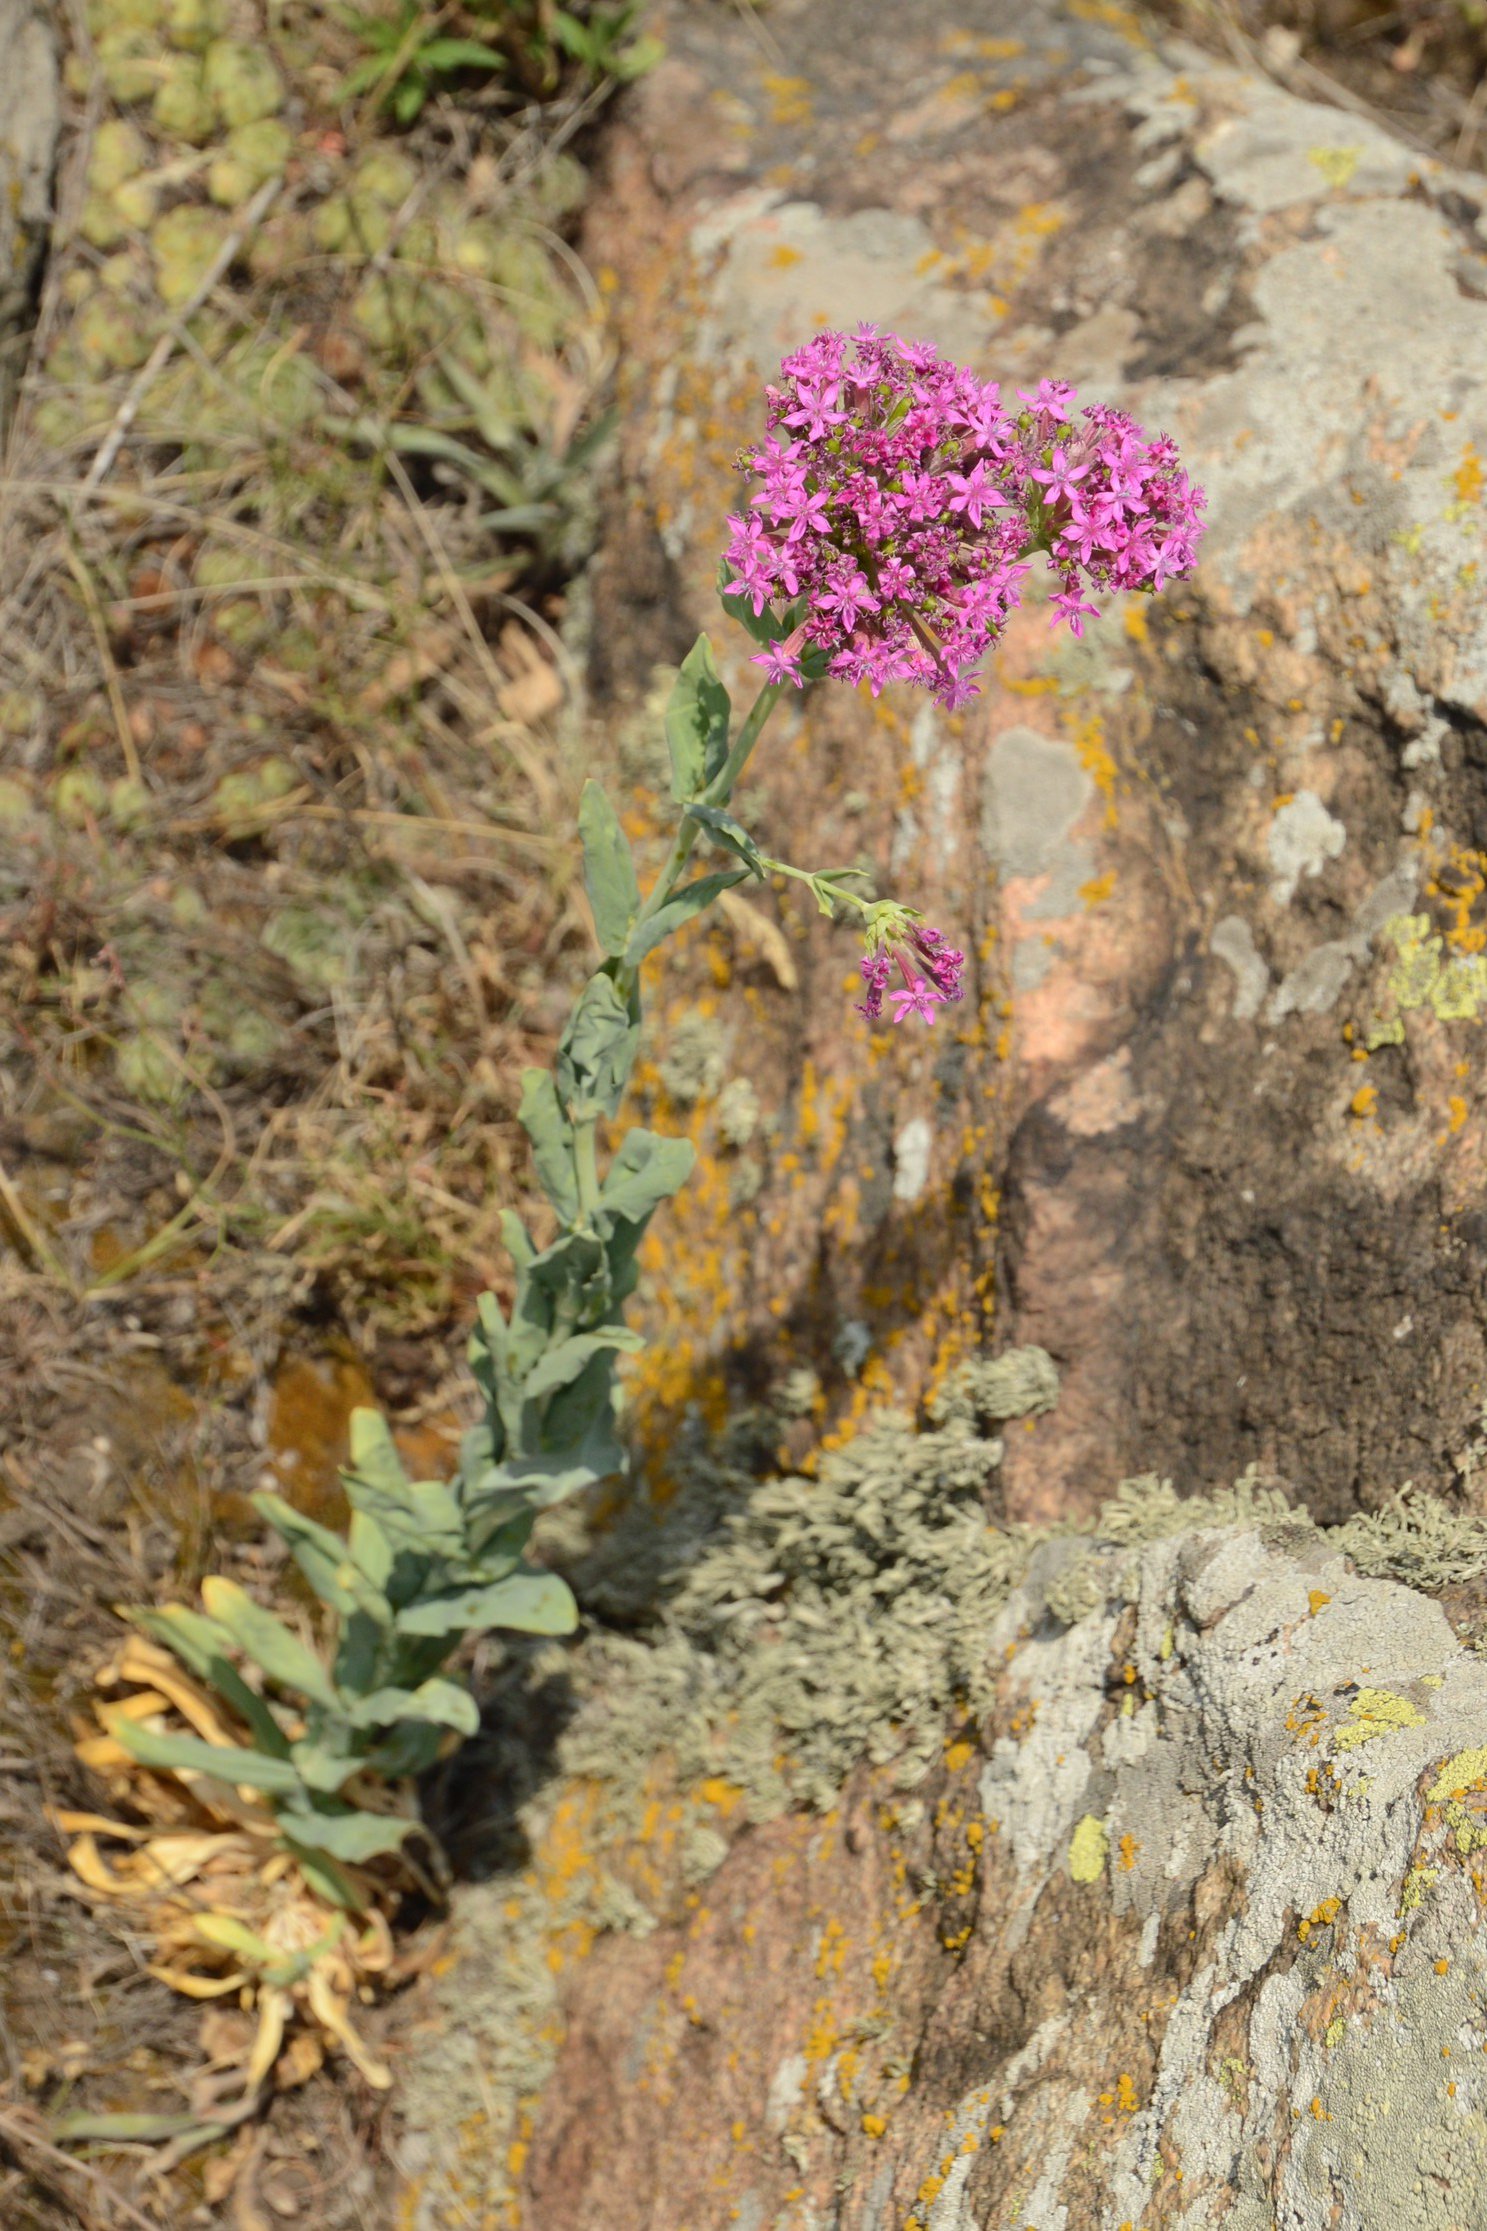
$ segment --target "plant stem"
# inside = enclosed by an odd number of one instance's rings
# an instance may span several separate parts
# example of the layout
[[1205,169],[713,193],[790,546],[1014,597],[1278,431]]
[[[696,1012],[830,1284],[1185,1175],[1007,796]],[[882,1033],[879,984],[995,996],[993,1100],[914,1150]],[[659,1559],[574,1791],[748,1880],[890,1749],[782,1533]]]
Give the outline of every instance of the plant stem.
[[733,744],[722,768],[698,799],[699,804],[718,805],[726,803],[775,704],[784,691],[784,684],[766,684],[760,691]]
[[[767,870],[805,883],[820,904],[822,890],[834,901],[839,899],[856,908],[864,916],[870,913],[875,902],[851,891],[839,882],[824,883],[820,872],[805,871],[771,856],[761,854],[761,864]],[[844,875],[848,872],[866,877],[866,871],[832,871]]]
[[599,1185],[596,1154],[597,1118],[590,1117],[577,1123],[574,1128],[574,1164],[581,1218],[584,1224],[591,1226],[599,1200]]
[[[783,686],[766,684],[760,691],[727,755],[724,765],[695,802],[712,805],[726,802],[754,747]],[[637,917],[637,927],[653,919],[671,895],[695,847],[700,827],[683,809],[683,817],[670,852]],[[627,1002],[633,992],[639,968],[622,966],[615,973],[615,988]]]

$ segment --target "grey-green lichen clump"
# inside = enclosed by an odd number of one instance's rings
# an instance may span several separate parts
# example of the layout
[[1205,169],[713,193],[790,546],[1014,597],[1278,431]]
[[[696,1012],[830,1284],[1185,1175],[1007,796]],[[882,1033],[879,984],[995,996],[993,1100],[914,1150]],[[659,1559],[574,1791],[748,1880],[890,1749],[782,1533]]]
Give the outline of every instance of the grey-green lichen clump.
[[[913,1780],[934,1755],[946,1714],[957,1700],[974,1712],[986,1702],[986,1624],[1025,1564],[1026,1544],[988,1522],[983,1497],[1001,1447],[985,1428],[1041,1402],[1053,1370],[1040,1350],[1041,1365],[997,1381],[966,1374],[952,1385],[923,1435],[902,1413],[883,1413],[847,1447],[827,1455],[815,1479],[787,1478],[760,1485],[727,1514],[679,1578],[656,1627],[644,1640],[597,1633],[589,1643],[583,1679],[592,1696],[562,1746],[567,1770],[612,1780],[641,1775],[659,1750],[671,1752],[683,1783],[718,1774],[741,1787],[756,1820],[798,1803],[828,1807],[858,1761],[898,1759],[899,1780]],[[716,1498],[716,1480],[693,1489]]]

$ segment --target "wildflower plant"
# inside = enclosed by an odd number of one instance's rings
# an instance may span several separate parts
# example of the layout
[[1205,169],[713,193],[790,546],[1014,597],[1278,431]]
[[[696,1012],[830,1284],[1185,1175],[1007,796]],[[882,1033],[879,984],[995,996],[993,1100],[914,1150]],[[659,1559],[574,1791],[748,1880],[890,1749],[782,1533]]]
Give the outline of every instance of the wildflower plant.
[[[176,1882],[169,1929],[263,1999],[262,2039],[277,2040],[290,2013],[305,2010],[348,2051],[344,1994],[376,1952],[368,1916],[390,1911],[400,1872],[422,1881],[414,1779],[479,1719],[466,1683],[443,1670],[465,1639],[494,1629],[565,1635],[579,1617],[567,1584],[524,1556],[541,1512],[624,1471],[616,1364],[643,1344],[624,1318],[649,1220],[689,1177],[691,1143],[636,1126],[611,1143],[640,1042],[642,969],[659,946],[741,881],[799,880],[825,916],[854,915],[863,940],[863,1017],[925,1022],[962,996],[965,956],[911,905],[855,891],[857,869],[800,867],[769,855],[734,812],[735,790],[784,693],[828,674],[878,690],[897,680],[926,688],[951,708],[976,690],[969,666],[996,642],[1037,550],[1059,575],[1054,617],[1080,632],[1090,590],[1155,589],[1192,566],[1203,506],[1169,442],[1047,380],[1007,411],[996,386],[918,346],[864,328],[852,340],[827,332],[788,359],[767,395],[768,439],[750,463],[761,483],[733,530],[717,586],[755,642],[764,682],[740,719],[705,634],[684,660],[665,715],[676,828],[647,892],[616,809],[597,780],[585,783],[578,814],[586,885],[602,959],[581,991],[550,1068],[524,1072],[519,1112],[556,1232],[543,1246],[509,1210],[502,1231],[516,1272],[510,1309],[484,1294],[468,1353],[482,1404],[448,1483],[409,1480],[385,1421],[368,1409],[353,1416],[345,1537],[265,1493],[255,1499],[322,1606],[324,1647],[220,1577],[205,1582],[201,1612],[175,1606],[130,1615],[144,1638],[108,1671],[105,1686],[133,1688],[98,1708],[104,1732],[84,1754],[148,1812],[167,1782],[188,1805],[190,1852],[159,1850],[127,1824],[67,1815],[82,1879],[112,1896],[96,1837],[110,1832],[131,1846],[129,1891]],[[212,1867],[272,1855],[220,1924],[211,1921]],[[176,1910],[186,1856],[207,1910],[206,1927]],[[259,2044],[249,2075],[260,2083],[278,2045]],[[317,1934],[316,1911],[351,1920]],[[722,864],[693,868],[700,848]]]

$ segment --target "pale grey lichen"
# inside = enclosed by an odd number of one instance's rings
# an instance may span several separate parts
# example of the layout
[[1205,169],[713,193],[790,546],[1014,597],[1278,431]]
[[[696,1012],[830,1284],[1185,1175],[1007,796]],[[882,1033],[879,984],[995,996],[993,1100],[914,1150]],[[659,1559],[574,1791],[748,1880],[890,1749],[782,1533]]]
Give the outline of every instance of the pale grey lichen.
[[767,1481],[731,1512],[680,1579],[653,1634],[645,1640],[596,1633],[585,1652],[588,1701],[562,1743],[562,1764],[572,1774],[624,1775],[668,1749],[683,1781],[720,1774],[744,1789],[752,1817],[764,1818],[794,1802],[828,1806],[857,1761],[899,1759],[899,1777],[912,1780],[934,1754],[945,1715],[958,1696],[975,1709],[985,1698],[984,1636],[988,1620],[1025,1564],[1026,1545],[988,1522],[983,1496],[998,1450],[963,1413],[930,1433],[916,1434],[910,1418],[884,1412],[846,1448],[826,1456],[818,1478]]
[[758,1127],[761,1113],[761,1105],[757,1091],[751,1079],[742,1076],[731,1079],[720,1095],[716,1110],[716,1120],[720,1137],[724,1145],[735,1150],[740,1150],[749,1143]]
[[1045,1414],[1055,1406],[1059,1387],[1058,1371],[1048,1351],[1033,1344],[1010,1349],[997,1358],[970,1358],[948,1377],[929,1403],[930,1418],[936,1426],[970,1425],[979,1417],[1001,1424],[1019,1417]]
[[727,1034],[718,1019],[697,1009],[688,1010],[668,1026],[666,1051],[658,1065],[661,1081],[671,1099],[684,1107],[718,1095],[726,1074]]
[[1360,1514],[1328,1532],[1329,1546],[1342,1551],[1361,1574],[1398,1580],[1428,1593],[1487,1575],[1487,1518],[1455,1509],[1423,1491],[1406,1488],[1378,1513]]

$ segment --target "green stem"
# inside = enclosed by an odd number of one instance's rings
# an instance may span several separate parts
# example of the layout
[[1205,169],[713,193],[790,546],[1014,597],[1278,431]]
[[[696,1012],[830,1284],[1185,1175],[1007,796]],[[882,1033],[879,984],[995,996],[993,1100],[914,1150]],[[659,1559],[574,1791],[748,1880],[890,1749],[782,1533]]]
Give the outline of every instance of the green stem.
[[[765,685],[760,691],[727,755],[724,765],[695,802],[710,805],[726,803],[782,690],[784,685]],[[653,919],[672,894],[695,848],[700,827],[685,811],[670,852],[637,917],[637,927]],[[616,990],[628,1001],[633,992],[639,969],[622,966],[615,973]]]
[[[788,863],[767,855],[761,855],[761,864],[767,870],[805,883],[819,902],[822,888],[833,901],[840,899],[866,916],[871,910],[875,902],[864,898],[837,882],[823,886],[820,873],[802,870]],[[866,877],[866,871],[851,871],[861,873]]]
[[723,766],[698,799],[699,804],[718,805],[726,803],[775,704],[783,693],[786,684],[766,684],[760,691],[731,748]]
[[599,1184],[596,1153],[597,1118],[590,1117],[574,1124],[574,1164],[581,1219],[585,1225],[592,1226],[599,1201]]

